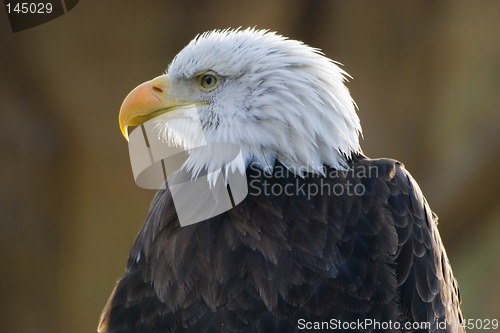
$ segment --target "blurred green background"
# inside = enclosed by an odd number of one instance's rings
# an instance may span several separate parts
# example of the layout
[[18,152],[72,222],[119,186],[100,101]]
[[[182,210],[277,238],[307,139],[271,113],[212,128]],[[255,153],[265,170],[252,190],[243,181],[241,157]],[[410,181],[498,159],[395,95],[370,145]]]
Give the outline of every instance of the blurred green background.
[[130,166],[127,145],[118,128],[117,117],[120,104],[129,91],[138,84],[162,73],[174,55],[198,33],[215,28],[256,26],[270,29],[322,49],[329,57],[342,63],[353,78],[348,85],[357,104],[364,131],[363,149],[369,157],[394,157],[404,163],[419,183],[431,206],[440,217],[440,230],[462,292],[464,316],[468,318],[500,318],[500,192],[500,2],[495,0],[391,1],[197,1],[107,1],[83,0],[67,14],[49,23],[15,34],[11,32],[5,11],[0,13],[0,311],[0,332],[12,333],[63,332],[95,332],[100,312],[124,268],[130,246],[145,217],[153,192],[135,186]]

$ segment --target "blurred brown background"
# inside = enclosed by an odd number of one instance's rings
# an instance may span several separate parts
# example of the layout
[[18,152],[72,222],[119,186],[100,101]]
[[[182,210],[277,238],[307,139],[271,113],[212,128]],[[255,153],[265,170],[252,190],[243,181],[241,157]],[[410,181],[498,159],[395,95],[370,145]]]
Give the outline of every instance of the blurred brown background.
[[120,134],[117,122],[118,109],[124,97],[136,85],[162,73],[173,56],[198,33],[215,28],[256,26],[270,29],[320,48],[330,57],[341,62],[354,78],[348,85],[357,103],[364,130],[363,150],[371,157],[392,157],[403,161],[420,184],[432,207],[440,217],[440,230],[461,288],[464,313],[467,318],[500,318],[500,241],[500,153],[500,2],[495,0],[393,1],[157,1],[129,2],[85,0],[67,14],[47,24],[13,34],[4,12],[0,13],[0,315],[0,332],[17,333],[57,332],[95,332],[99,315],[117,279],[123,272],[129,248],[145,217],[153,192],[135,187],[130,166],[127,144]]

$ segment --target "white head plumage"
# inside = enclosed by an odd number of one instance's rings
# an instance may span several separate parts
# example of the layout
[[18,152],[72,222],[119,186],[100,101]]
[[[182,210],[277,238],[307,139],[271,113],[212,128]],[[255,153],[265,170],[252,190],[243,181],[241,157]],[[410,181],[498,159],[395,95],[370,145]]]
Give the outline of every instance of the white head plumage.
[[[344,83],[349,76],[337,64],[323,55],[319,50],[269,31],[249,28],[244,30],[215,30],[199,35],[177,54],[165,74],[168,78],[170,95],[179,100],[206,102],[197,108],[205,140],[209,142],[228,142],[237,144],[241,149],[245,163],[231,166],[242,172],[251,162],[269,171],[276,159],[292,170],[300,174],[305,170],[321,173],[324,165],[343,170],[353,153],[360,153],[359,138],[361,128],[354,101]],[[181,137],[187,149],[200,142],[189,131],[189,121],[195,121],[192,115],[184,114],[185,109],[180,108],[170,112],[167,121],[158,124],[159,135],[166,141]],[[215,170],[228,161],[206,160],[192,157],[184,165],[195,174],[205,168]],[[205,91],[192,83],[203,73],[212,73],[217,79],[217,88]]]

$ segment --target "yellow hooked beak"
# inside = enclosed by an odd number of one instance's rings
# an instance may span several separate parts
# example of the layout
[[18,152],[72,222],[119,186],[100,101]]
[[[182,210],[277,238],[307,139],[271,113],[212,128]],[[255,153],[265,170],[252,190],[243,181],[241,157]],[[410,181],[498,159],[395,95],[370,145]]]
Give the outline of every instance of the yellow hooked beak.
[[191,105],[202,104],[197,103],[175,100],[168,96],[168,88],[170,84],[166,75],[161,75],[150,81],[144,82],[131,91],[124,100],[121,106],[119,116],[119,124],[121,132],[128,142],[128,132],[127,130],[129,126],[138,126],[151,119],[157,116],[180,107],[184,107]]
[[163,113],[167,112],[177,105],[167,99],[165,92],[169,86],[169,82],[166,75],[156,77],[155,79],[143,83],[138,86],[129,93],[121,105],[119,116],[119,123],[120,129],[124,137],[128,140],[128,133],[127,128],[130,126],[137,126]]

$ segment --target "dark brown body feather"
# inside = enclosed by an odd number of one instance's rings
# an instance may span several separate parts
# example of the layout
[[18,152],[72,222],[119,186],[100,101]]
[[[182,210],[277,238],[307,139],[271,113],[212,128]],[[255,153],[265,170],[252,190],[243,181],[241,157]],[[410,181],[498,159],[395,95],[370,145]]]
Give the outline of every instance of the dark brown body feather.
[[[103,312],[99,331],[108,333],[191,332],[299,332],[300,323],[325,322],[364,322],[369,319],[380,324],[392,322],[392,329],[375,325],[362,327],[345,332],[407,332],[403,325],[409,322],[430,322],[430,328],[415,332],[462,332],[458,291],[436,225],[436,220],[416,183],[400,163],[388,159],[372,160],[360,156],[349,163],[353,172],[341,173],[327,168],[327,177],[308,176],[304,178],[279,175],[269,177],[251,166],[247,171],[249,194],[243,202],[231,210],[201,223],[180,228],[169,190],[159,191],[152,203],[147,219],[132,247],[125,274],[118,283]],[[287,186],[295,195],[264,195],[262,185],[266,181],[269,186]],[[307,196],[309,183],[327,193]],[[357,185],[358,193],[335,195]],[[325,185],[338,190],[334,195]]]

